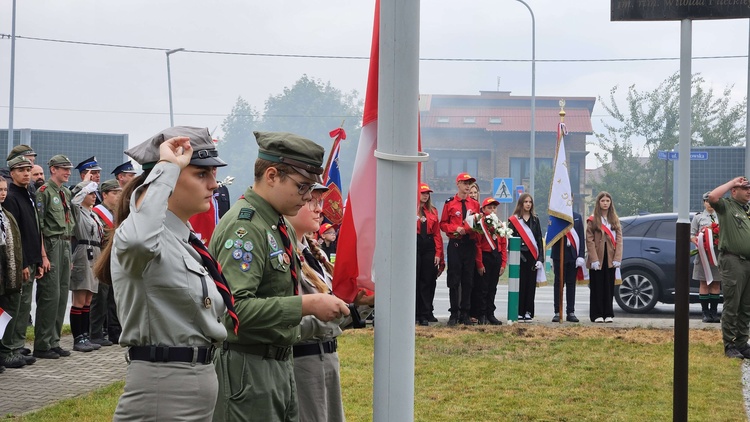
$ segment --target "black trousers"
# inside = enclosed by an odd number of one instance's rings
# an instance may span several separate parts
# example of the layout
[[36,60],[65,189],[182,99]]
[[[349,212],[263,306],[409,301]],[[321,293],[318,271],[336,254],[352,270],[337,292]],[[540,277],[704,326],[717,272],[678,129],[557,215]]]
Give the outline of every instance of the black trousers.
[[[613,304],[613,298],[615,278],[615,268],[601,268],[601,270],[590,270],[589,274],[590,278],[590,320],[593,322],[596,318],[600,317],[604,318],[609,317],[614,317]],[[604,256],[600,263],[604,267],[608,260],[606,246]]]
[[416,283],[416,318],[427,318],[432,312],[433,299],[436,286],[437,268],[434,264],[435,252],[435,245],[432,236],[426,236],[417,235],[417,260]]
[[482,262],[485,269],[484,275],[479,275],[475,271],[475,278],[472,293],[471,316],[478,318],[488,315],[493,314],[496,308],[494,304],[502,258],[498,250],[493,251],[482,251]]
[[450,307],[449,312],[453,315],[458,315],[459,311],[466,314],[470,313],[471,303],[471,297],[474,277],[476,248],[474,242],[465,235],[464,239],[455,240],[451,240],[448,245],[447,280],[447,285],[449,289]]
[[[564,262],[564,282],[566,302],[566,307],[565,314],[575,313],[575,294],[577,269],[574,262]],[[554,280],[554,313],[558,313],[560,304],[560,275],[559,260],[553,260]]]
[[90,328],[91,337],[96,338],[102,338],[106,333],[110,340],[114,341],[118,339],[122,330],[117,316],[116,307],[114,300],[114,293],[109,285],[100,283],[98,287],[98,292],[92,296],[91,309],[90,313],[91,317]]
[[534,314],[534,305],[536,289],[536,270],[535,268],[536,262],[530,252],[522,252],[522,258],[520,263],[519,286],[519,304],[518,315],[523,316],[528,312],[533,318]]

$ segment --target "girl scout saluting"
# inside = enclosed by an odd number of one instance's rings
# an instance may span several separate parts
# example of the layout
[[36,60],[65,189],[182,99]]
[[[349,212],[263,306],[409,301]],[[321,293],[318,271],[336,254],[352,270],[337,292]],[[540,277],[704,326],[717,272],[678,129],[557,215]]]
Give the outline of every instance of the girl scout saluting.
[[187,221],[193,215],[208,209],[213,191],[217,185],[211,169],[227,164],[219,158],[207,128],[176,127],[165,130],[125,153],[142,165],[145,172],[129,183],[123,193],[116,220],[121,222],[102,255],[106,258],[97,265],[97,277],[106,281],[110,275],[122,331],[119,344],[128,348],[129,363],[124,391],[116,409],[114,420],[211,420],[217,398],[218,384],[212,360],[214,345],[224,340],[227,333],[219,319],[226,312],[233,316],[233,299],[215,262],[191,231]]

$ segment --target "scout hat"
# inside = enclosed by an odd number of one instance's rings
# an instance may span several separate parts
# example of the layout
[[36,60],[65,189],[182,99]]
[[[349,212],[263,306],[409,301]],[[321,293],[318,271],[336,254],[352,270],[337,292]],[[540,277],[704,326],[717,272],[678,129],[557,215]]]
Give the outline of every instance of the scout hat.
[[124,152],[141,165],[144,170],[150,170],[160,160],[160,153],[159,148],[162,143],[167,140],[176,137],[189,137],[193,152],[190,165],[206,167],[220,167],[228,165],[218,157],[218,152],[207,128],[202,128],[183,126],[178,126],[165,129],[144,142]]
[[431,190],[428,184],[422,183],[419,187],[419,193],[429,193],[433,192],[432,188]]
[[291,166],[302,175],[309,179],[316,180],[318,183],[323,182],[320,175],[325,171],[322,167],[324,155],[324,148],[310,140],[291,133],[281,132],[255,132],[254,134],[259,147],[258,158],[277,163],[283,163]]
[[52,157],[48,162],[48,167],[56,167],[72,169],[73,165],[71,161],[65,155],[59,154]]
[[32,167],[33,165],[30,160],[23,155],[19,155],[10,160],[7,161],[8,168],[11,170],[17,168]]
[[460,173],[456,178],[456,182],[465,181],[472,183],[476,181],[476,179],[471,176],[467,173]]
[[138,172],[134,169],[134,168],[131,161],[129,159],[128,161],[124,163],[117,166],[111,173],[112,174],[116,176],[120,174],[121,173],[132,173],[134,174]]
[[74,167],[80,172],[86,171],[101,170],[101,167],[99,166],[95,156],[93,156],[84,160]]
[[325,224],[322,224],[319,230],[319,234],[322,235],[327,231],[334,228],[332,224],[328,223],[323,223]]
[[9,154],[5,160],[9,161],[18,156],[38,156],[30,146],[24,144],[20,144],[12,148],[11,152]]
[[481,207],[484,208],[485,206],[492,205],[492,204],[499,205],[499,202],[493,197],[488,197],[483,200]]
[[122,190],[122,189],[119,184],[119,182],[115,179],[110,179],[103,182],[99,185],[99,191],[103,193],[118,190]]

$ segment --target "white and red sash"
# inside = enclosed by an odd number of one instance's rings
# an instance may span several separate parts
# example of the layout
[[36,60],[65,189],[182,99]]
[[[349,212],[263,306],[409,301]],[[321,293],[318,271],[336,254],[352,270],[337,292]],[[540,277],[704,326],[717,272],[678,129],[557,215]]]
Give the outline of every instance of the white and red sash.
[[[523,221],[513,214],[509,219],[522,239],[529,246],[529,249],[535,261],[538,261],[539,249],[530,227]],[[546,283],[546,275],[544,269],[536,271],[536,280],[537,284],[542,284]]]
[[490,232],[489,228],[486,223],[484,214],[470,214],[470,210],[466,213],[468,214],[465,220],[470,227],[474,227],[477,220],[482,230],[484,236],[493,251],[496,249],[496,242],[497,236]]
[[101,219],[107,226],[109,229],[114,228],[114,218],[112,213],[105,207],[101,204],[94,206],[93,210]]
[[608,236],[612,244],[614,249],[616,250],[616,234],[611,231],[611,227],[608,222],[602,221],[601,228],[603,233]]
[[575,255],[577,256],[578,248],[578,244],[577,246],[578,240],[579,238],[577,233],[574,228],[571,228],[565,235],[568,241],[568,243],[573,249],[576,253]]
[[706,226],[701,229],[697,236],[698,244],[698,253],[706,279],[706,283],[710,285],[713,281],[713,278],[711,266],[717,266],[718,261],[714,247],[713,233],[710,227]]

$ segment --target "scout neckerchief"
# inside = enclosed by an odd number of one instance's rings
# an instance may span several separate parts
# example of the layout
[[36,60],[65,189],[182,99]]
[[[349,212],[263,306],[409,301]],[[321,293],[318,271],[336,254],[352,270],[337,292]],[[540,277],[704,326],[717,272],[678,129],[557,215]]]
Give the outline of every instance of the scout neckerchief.
[[[222,273],[221,266],[211,255],[203,243],[191,232],[189,236],[189,242],[200,255],[203,265],[208,271],[215,283],[216,287],[222,298],[225,304],[227,313],[232,320],[235,334],[238,334],[239,322],[234,306],[234,298],[231,292],[228,284]],[[210,301],[207,296],[207,292],[204,291],[204,306],[209,307]]]
[[106,224],[108,228],[114,228],[114,219],[113,215],[110,210],[109,210],[101,204],[94,206],[93,210],[102,220]]
[[533,246],[533,248],[529,248],[534,260],[538,260],[538,247],[536,241],[532,232],[528,225],[516,216],[512,215],[509,220],[513,225],[516,229],[523,241],[528,245]]
[[282,241],[284,248],[284,263],[289,265],[294,291],[294,295],[299,295],[297,272],[291,242],[285,222],[284,218],[280,215],[278,224],[278,228],[281,235]]
[[65,219],[66,223],[70,223],[70,212],[69,207],[67,203],[65,195],[63,191],[63,186],[61,186],[59,191],[59,195],[62,202],[63,210],[64,208]]

